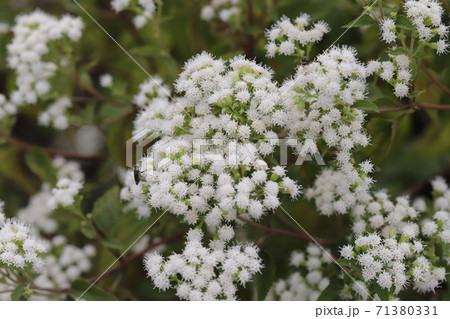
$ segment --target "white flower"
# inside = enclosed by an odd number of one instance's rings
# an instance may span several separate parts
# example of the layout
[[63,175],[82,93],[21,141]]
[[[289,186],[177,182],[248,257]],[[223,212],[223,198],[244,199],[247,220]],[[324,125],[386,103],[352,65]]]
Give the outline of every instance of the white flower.
[[305,28],[309,26],[309,16],[305,14],[302,14],[294,20],[294,24],[288,18],[284,16],[269,29],[266,30],[266,37],[268,41],[266,48],[268,57],[274,57],[276,53],[284,55],[290,55],[294,54],[299,46],[306,46],[307,44],[321,41],[324,35],[330,31],[328,24],[322,21],[319,21],[313,24],[308,30]]
[[[58,42],[65,37],[74,42],[79,40],[82,34],[83,24],[81,19],[66,15],[59,19],[36,9],[33,13],[18,15],[15,20],[16,24],[12,27],[13,39],[7,48],[7,66],[16,71],[16,89],[11,93],[9,103],[0,103],[0,119],[3,113],[14,114],[18,107],[28,104],[35,104],[39,98],[50,92],[51,88],[50,81],[60,67],[64,67],[67,63],[63,54],[57,53],[59,58],[48,61],[46,57],[53,47],[57,48]],[[67,118],[62,114],[68,103],[64,103],[64,105],[48,110],[40,116],[40,123],[48,126],[51,122],[56,129],[65,129],[67,125]]]
[[116,13],[126,10],[132,10],[140,13],[133,18],[133,23],[137,29],[142,28],[153,15],[156,8],[156,4],[155,4],[154,0],[137,0],[133,5],[137,7],[136,9],[131,5],[130,0],[111,0],[111,6]]
[[[204,247],[201,242],[203,233],[197,229],[191,229],[188,233],[185,248],[181,254],[174,254],[166,259],[162,257],[157,253],[148,253],[144,259],[144,266],[155,286],[161,290],[165,290],[169,288],[176,288],[179,299],[188,300],[236,300],[237,284],[245,285],[255,273],[259,272],[262,267],[257,248],[250,245],[244,246],[238,245],[225,248]],[[222,235],[229,235],[231,228],[222,227]],[[174,276],[179,279],[173,281]]]
[[[39,272],[42,270],[43,262],[40,256],[47,251],[46,244],[42,241],[31,236],[29,226],[16,219],[6,219],[3,217],[0,220],[0,262],[13,269],[28,269],[34,272]],[[2,211],[0,214],[3,216]]]
[[112,86],[113,82],[113,77],[109,74],[103,74],[100,78],[100,85],[105,88],[110,87]]

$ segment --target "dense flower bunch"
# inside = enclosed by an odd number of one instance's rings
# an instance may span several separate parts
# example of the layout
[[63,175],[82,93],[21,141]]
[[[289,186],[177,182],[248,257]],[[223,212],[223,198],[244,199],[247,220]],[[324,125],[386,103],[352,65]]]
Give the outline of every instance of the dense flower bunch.
[[207,21],[211,21],[215,18],[219,18],[221,20],[228,23],[231,19],[239,17],[241,11],[240,4],[241,0],[211,0],[209,4],[203,7],[200,14],[202,19]]
[[[368,65],[368,70],[371,75],[373,73],[394,87],[394,95],[401,98],[408,96],[410,92],[411,83],[416,75],[412,65],[416,63],[416,55],[422,47],[428,47],[434,50],[439,54],[445,54],[449,48],[448,39],[449,27],[442,22],[443,8],[439,2],[432,0],[412,0],[404,2],[404,10],[406,13],[406,17],[392,13],[392,16],[383,18],[380,22],[381,37],[384,42],[388,43],[390,47],[388,51],[390,60],[384,61],[371,61]],[[405,30],[400,29],[398,25],[405,25],[408,30],[413,30],[409,36],[411,44],[409,49],[405,44],[407,36],[405,34]],[[415,45],[414,39],[418,39]]]
[[69,162],[60,157],[54,158],[53,165],[57,172],[57,177],[58,179],[56,185],[52,190],[52,197],[48,200],[47,205],[52,210],[58,207],[66,207],[72,205],[75,201],[75,197],[81,189],[83,185],[84,175],[80,168],[79,164],[75,162]]
[[57,99],[54,103],[50,104],[46,110],[39,115],[38,120],[39,124],[46,126],[52,126],[58,130],[62,130],[67,129],[69,125],[68,123],[68,119],[66,115],[66,110],[72,106],[69,97],[62,97]]
[[[135,122],[134,133],[145,132],[180,136],[175,139],[163,139],[156,142],[152,148],[152,155],[142,159],[142,184],[135,185],[130,173],[121,196],[137,208],[139,216],[149,216],[150,208],[145,203],[156,209],[168,210],[177,215],[183,216],[185,221],[192,225],[204,219],[208,226],[215,228],[221,225],[222,218],[229,222],[236,219],[237,214],[247,213],[257,221],[268,210],[272,210],[280,205],[278,193],[286,193],[295,199],[299,194],[299,188],[293,180],[285,176],[285,170],[280,166],[271,168],[258,156],[272,154],[278,140],[275,128],[286,122],[286,113],[278,103],[280,97],[277,85],[271,81],[271,71],[239,56],[228,61],[229,67],[223,60],[217,60],[208,54],[203,53],[188,61],[176,84],[176,90],[184,95],[172,101],[155,93],[154,97],[142,111]],[[200,152],[195,151],[196,143],[205,138],[207,143],[198,146]],[[208,146],[215,150],[208,155]],[[247,167],[239,173],[239,167]]]
[[410,84],[412,80],[411,60],[404,54],[393,55],[389,55],[392,61],[370,61],[367,66],[368,72],[370,74],[375,74],[385,81],[394,87],[394,93],[396,97],[402,98],[408,96]]
[[299,271],[294,272],[285,280],[281,279],[274,283],[272,290],[273,296],[275,299],[284,301],[293,300],[316,300],[324,289],[328,287],[329,283],[329,279],[325,277],[326,271],[332,261],[331,255],[329,251],[324,250],[320,247],[314,244],[309,244],[306,249],[306,253],[299,251],[292,252],[290,259],[290,265]]
[[[414,32],[419,39],[423,41],[422,44],[436,50],[438,54],[446,53],[448,46],[447,40],[449,31],[448,26],[442,23],[443,8],[442,8],[441,4],[433,0],[412,0],[404,2],[404,9],[408,18],[414,27]],[[382,35],[382,40],[388,43],[395,43],[397,39],[403,40],[393,18],[384,18],[381,22],[380,26]],[[437,42],[432,42],[436,36],[438,36]]]
[[[335,214],[345,214],[355,208],[361,209],[361,207],[371,199],[370,190],[372,179],[366,175],[362,177],[354,170],[349,171],[353,174],[347,174],[342,171],[334,169],[325,169],[317,176],[312,186],[304,193],[309,200],[314,199],[316,207],[319,213],[328,216]],[[372,169],[372,165],[368,162],[363,162],[360,169],[367,172]]]
[[[11,93],[9,101],[4,95],[0,94],[0,119],[9,114],[15,114],[18,107],[29,104],[34,104],[42,97],[51,92],[52,88],[51,80],[59,68],[67,66],[67,61],[63,55],[55,55],[57,43],[63,44],[78,41],[82,35],[83,23],[81,19],[67,15],[59,19],[38,10],[28,14],[16,16],[16,23],[12,29],[14,36],[13,41],[7,46],[8,56],[8,66],[17,73],[16,82],[17,89]],[[50,106],[51,110],[42,115],[41,123],[48,126],[53,118],[55,128],[63,129],[67,127],[66,122],[61,119],[65,107],[67,107],[67,103],[55,102],[56,105]],[[50,60],[48,56],[56,56]]]
[[282,17],[279,21],[266,31],[266,37],[269,43],[266,45],[267,57],[273,57],[277,54],[286,55],[296,55],[301,57],[308,56],[311,48],[311,45],[322,40],[323,36],[330,31],[328,24],[323,21],[316,22],[310,26],[310,15],[303,13],[295,19],[294,24],[286,17]]
[[448,47],[447,39],[449,30],[447,26],[442,23],[442,16],[444,12],[440,3],[434,0],[412,0],[404,2],[404,6],[407,16],[415,27],[421,40],[430,40],[434,38],[434,35],[438,35],[439,39],[436,44],[430,46],[435,49],[436,49],[437,53],[441,54],[446,52]]
[[63,288],[69,287],[71,283],[82,275],[90,270],[92,265],[90,259],[95,256],[96,251],[95,247],[91,245],[87,245],[81,248],[68,244],[67,240],[64,236],[58,235],[53,238],[50,244],[49,254],[44,257],[45,267],[43,270],[35,280],[35,282],[39,287],[46,288],[54,288],[58,287]]
[[[93,284],[130,266],[139,257],[144,256],[143,267],[150,280],[143,297],[153,297],[152,287],[174,293],[180,300],[236,300],[249,295],[265,300],[320,300],[334,293],[337,300],[398,300],[404,296],[434,293],[445,285],[450,268],[450,188],[443,178],[432,179],[432,195],[426,198],[394,197],[377,188],[373,178],[374,164],[360,152],[372,142],[365,128],[367,118],[373,125],[392,119],[393,138],[402,117],[424,109],[446,110],[450,106],[420,101],[422,83],[416,81],[419,65],[444,92],[446,88],[422,61],[432,54],[448,53],[448,31],[442,5],[436,0],[405,0],[399,9],[386,3],[365,8],[365,14],[343,28],[370,26],[360,31],[373,33],[388,50],[378,56],[344,45],[312,48],[332,30],[325,21],[312,21],[309,15],[301,12],[295,19],[273,17],[291,5],[268,1],[213,0],[185,5],[190,10],[199,5],[201,36],[197,37],[202,47],[208,42],[206,23],[212,24],[208,31],[227,32],[230,54],[221,58],[204,51],[181,65],[177,59],[200,47],[162,38],[181,27],[162,15],[177,13],[176,4],[162,11],[163,0],[110,0],[111,9],[122,16],[126,10],[133,13],[132,37],[118,39],[131,46],[127,56],[144,70],[140,63],[159,72],[143,81],[120,64],[110,70],[108,58],[99,62],[87,38],[89,57],[78,57],[75,43],[82,37],[83,20],[67,15],[57,18],[39,10],[17,16],[13,27],[0,22],[0,32],[12,37],[7,47],[7,66],[15,76],[1,81],[10,92],[0,95],[0,157],[5,164],[0,173],[30,195],[27,205],[17,211],[14,218],[6,218],[0,200],[0,299],[30,299],[37,300],[134,296],[134,292],[116,289],[127,276],[117,276],[107,293],[98,283],[96,294],[78,294],[88,282],[78,279],[90,277]],[[317,214],[344,221],[337,232],[343,238],[314,238],[298,223],[303,233],[279,213],[281,209],[295,221],[281,205],[286,200],[297,200],[302,194],[300,183],[305,185],[305,201]],[[55,143],[35,148],[18,127],[35,116],[45,135],[55,137]],[[290,256],[290,272],[266,284],[265,279],[274,275],[271,254]],[[324,169],[301,169],[301,181],[294,179],[293,157],[299,166],[311,154]],[[297,247],[267,245],[276,235],[316,243]],[[408,99],[408,104],[381,110],[385,113],[404,112],[397,118],[367,116],[366,111],[377,113],[386,101],[395,106]],[[152,41],[148,45],[139,32],[153,18]],[[278,70],[292,70],[291,75],[275,74],[270,67],[249,58],[255,54]],[[98,276],[106,257],[121,260]],[[61,141],[71,139],[74,149],[59,149]],[[9,172],[9,168],[26,168],[25,174]],[[172,232],[176,225],[178,219],[186,231]],[[209,49],[225,55],[221,44]],[[131,88],[138,88],[134,97],[126,96]],[[139,144],[135,155],[128,147]],[[173,222],[157,223],[162,216]],[[23,203],[21,194],[11,202]],[[174,242],[185,237],[182,248]],[[130,82],[120,78],[119,74],[130,76]],[[264,234],[253,234],[244,225]],[[129,159],[136,156],[133,170]],[[15,190],[6,189],[7,197]]]
[[20,220],[34,226],[31,228],[34,233],[54,234],[57,230],[58,225],[56,221],[51,217],[51,213],[58,207],[66,207],[74,204],[77,196],[83,185],[84,175],[80,168],[80,165],[76,162],[67,161],[60,157],[53,159],[53,166],[56,172],[57,180],[55,185],[44,183],[39,191],[31,197],[27,206],[18,211],[17,215]]
[[189,300],[236,300],[237,284],[245,285],[255,273],[259,272],[262,267],[257,248],[251,245],[235,245],[225,248],[225,242],[233,237],[232,229],[223,230],[221,239],[211,242],[209,247],[204,247],[202,243],[202,232],[198,229],[191,229],[187,235],[187,242],[182,254],[174,254],[165,259],[157,253],[150,253],[145,256],[144,267],[158,289],[163,290],[170,288],[176,288],[176,294],[180,299]]
[[[333,187],[332,180],[336,179],[340,185],[336,188],[336,192],[354,191],[356,190],[359,196],[364,194],[371,183],[371,179],[366,175],[372,171],[372,166],[368,160],[358,165],[353,164],[352,151],[359,146],[366,147],[369,143],[369,138],[363,130],[364,112],[352,106],[357,102],[365,98],[366,90],[366,79],[367,74],[365,65],[357,60],[355,49],[346,47],[333,47],[317,57],[315,61],[307,65],[299,67],[294,77],[283,85],[281,89],[284,93],[283,102],[289,111],[288,116],[289,120],[286,124],[286,128],[292,139],[298,140],[301,147],[296,146],[296,152],[301,156],[305,156],[309,152],[314,155],[321,148],[335,150],[336,159],[339,169],[326,187]],[[330,205],[334,198],[327,195],[324,202],[319,206],[319,210],[328,215],[341,205],[337,202],[334,208]],[[322,181],[320,175],[315,183]],[[311,198],[311,191],[306,195]]]
[[406,289],[410,285],[420,293],[433,292],[438,288],[445,279],[448,264],[448,254],[450,239],[450,206],[448,201],[450,192],[447,185],[442,178],[437,178],[432,182],[434,197],[433,204],[429,208],[423,199],[416,199],[412,205],[407,197],[398,197],[395,203],[390,201],[387,194],[383,192],[376,192],[372,200],[367,202],[366,206],[358,206],[352,213],[355,220],[352,230],[354,234],[354,244],[344,246],[340,249],[342,258],[353,261],[361,267],[362,280],[369,286],[372,281],[383,289],[387,289],[394,296]]
[[58,228],[58,225],[56,221],[50,217],[52,210],[48,206],[48,202],[52,197],[51,186],[48,184],[43,184],[38,192],[31,197],[27,206],[19,210],[17,214],[18,219],[33,226],[32,231],[36,230],[37,232],[41,232],[45,234],[52,234],[56,232]]
[[115,12],[119,13],[125,10],[131,10],[137,14],[133,19],[133,23],[138,30],[144,27],[148,20],[152,18],[156,9],[156,5],[154,0],[112,0],[111,5]]
[[29,226],[16,219],[6,219],[2,212],[3,202],[0,202],[0,268],[5,267],[11,268],[15,270],[23,270],[27,271],[40,272],[44,264],[41,255],[46,252],[47,248],[44,242],[31,236]]

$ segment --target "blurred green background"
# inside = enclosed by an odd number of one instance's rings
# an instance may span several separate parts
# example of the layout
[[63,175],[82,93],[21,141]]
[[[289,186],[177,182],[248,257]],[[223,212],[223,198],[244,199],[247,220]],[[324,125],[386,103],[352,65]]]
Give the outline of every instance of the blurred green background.
[[[264,30],[283,15],[294,18],[302,12],[310,14],[313,20],[325,20],[332,29],[313,50],[313,56],[333,44],[355,46],[360,59],[365,62],[382,56],[386,48],[379,40],[379,31],[375,25],[361,28],[345,29],[341,27],[361,15],[362,8],[356,1],[346,0],[327,1],[311,0],[260,0],[252,1],[256,21],[251,26],[244,12],[240,23],[231,26],[217,22],[206,22],[200,19],[200,9],[209,1],[189,0],[172,0],[164,1],[161,21],[150,21],[142,30],[136,30],[131,23],[132,12],[124,12],[117,15],[111,10],[108,0],[79,0],[80,4],[152,75],[159,75],[168,85],[172,85],[185,61],[204,50],[224,58],[244,53],[274,69],[277,81],[281,82],[293,75],[296,61],[292,57],[265,58]],[[73,109],[72,123],[99,126],[104,134],[105,145],[104,150],[108,157],[105,161],[82,161],[87,178],[87,189],[84,193],[83,207],[89,212],[96,198],[118,182],[115,173],[118,167],[123,167],[125,141],[131,136],[132,122],[136,112],[132,104],[132,98],[141,82],[147,79],[147,75],[71,0],[17,0],[0,2],[0,21],[13,24],[16,14],[30,12],[37,8],[58,16],[68,13],[82,17],[85,27],[82,39],[74,47],[76,74],[90,85],[111,98],[127,105],[124,109],[104,102],[77,102]],[[413,112],[403,112],[384,114],[367,114],[367,129],[372,138],[372,144],[358,153],[358,159],[371,158],[376,167],[376,189],[386,188],[395,196],[404,194],[426,195],[430,189],[427,180],[440,174],[450,181],[450,111],[417,110]],[[40,189],[40,182],[25,164],[23,150],[9,143],[2,143],[0,147],[0,198],[5,201],[7,214],[12,217],[16,210],[26,205],[28,197]],[[12,129],[12,135],[37,146],[73,149],[73,134],[76,124],[63,134],[36,124],[36,111],[44,108],[43,104],[22,109]],[[312,204],[303,199],[296,203],[285,200],[284,206],[290,214],[314,235],[326,238],[343,238],[349,226],[349,221],[343,216],[328,218],[318,216]],[[174,299],[173,293],[159,293],[151,288],[150,280],[140,280],[146,276],[138,260],[126,272],[128,286],[133,288],[133,296],[129,295],[124,286],[123,297],[142,299]],[[289,252],[306,244],[287,238],[273,237],[263,247],[275,259],[277,276],[285,277]],[[438,87],[421,68],[416,81],[416,91],[427,90],[420,97],[421,102],[450,105],[450,96]],[[383,109],[408,103],[395,98],[390,87],[371,78],[369,98]],[[11,34],[0,34],[0,93],[10,92],[14,84],[14,76],[6,66],[6,44],[11,41]],[[429,70],[448,88],[450,87],[450,67],[448,55],[437,56],[430,54],[430,58],[424,61]],[[305,188],[312,183],[315,175],[321,168],[314,163],[307,162],[301,168],[295,167],[289,171]],[[177,229],[186,227],[171,216],[167,216],[151,232],[160,236],[173,234]],[[108,92],[98,86],[98,78],[106,72],[114,76],[114,89]],[[93,276],[103,270],[114,257],[101,250]],[[256,240],[265,234],[259,230],[250,229],[245,237]],[[71,89],[74,95],[83,96],[86,92],[73,83]],[[444,20],[448,25],[450,2],[444,1],[445,15]],[[252,287],[248,286],[242,293],[242,299],[252,297]],[[401,1],[386,1],[395,7],[401,5]],[[274,225],[284,229],[284,224],[274,219]],[[180,249],[180,243],[176,243],[171,249]],[[75,231],[68,229],[68,233],[76,237]],[[152,221],[142,221],[144,227]],[[254,42],[254,48],[248,45]]]

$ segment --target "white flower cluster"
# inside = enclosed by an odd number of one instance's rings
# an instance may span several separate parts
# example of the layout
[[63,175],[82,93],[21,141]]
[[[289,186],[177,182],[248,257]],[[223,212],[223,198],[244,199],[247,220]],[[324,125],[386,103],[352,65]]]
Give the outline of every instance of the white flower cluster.
[[[443,54],[447,52],[449,44],[448,39],[449,27],[442,23],[442,19],[443,9],[440,3],[435,0],[410,0],[404,2],[404,7],[407,17],[415,28],[415,32],[420,40],[433,49],[439,54]],[[389,44],[395,44],[400,37],[400,33],[397,28],[396,23],[393,18],[383,18],[380,23],[381,35],[382,40]],[[436,42],[432,42],[436,35],[438,36],[438,40]]]
[[182,123],[178,130],[189,129],[194,138],[203,138],[207,137],[217,139],[229,138],[246,140],[255,137],[270,139],[278,138],[274,131],[274,126],[281,126],[285,123],[287,114],[279,104],[281,96],[276,83],[272,80],[272,71],[241,56],[235,57],[226,61],[215,59],[204,51],[187,62],[176,83],[176,90],[185,96],[178,99],[174,109],[180,113],[174,120]]
[[202,243],[203,232],[198,229],[193,229],[188,232],[186,246],[181,254],[174,254],[166,259],[156,253],[150,253],[145,256],[144,265],[155,286],[161,290],[172,288],[176,289],[176,295],[183,300],[236,300],[237,285],[244,285],[251,280],[252,276],[262,269],[261,260],[258,256],[258,248],[251,245],[242,246],[236,245],[225,248],[225,241],[211,241],[210,247],[204,247]]
[[136,12],[137,14],[133,19],[133,23],[137,29],[141,29],[153,16],[156,9],[156,5],[154,0],[112,0],[111,5],[115,12],[118,13],[125,10],[131,10]]
[[[316,207],[321,215],[329,216],[335,213],[340,214],[346,214],[356,208],[360,209],[361,206],[371,200],[370,189],[372,182],[371,178],[363,174],[359,174],[357,170],[352,170],[348,172],[332,169],[325,169],[317,176],[312,186],[306,190],[305,194],[308,200],[314,199]],[[362,171],[368,173],[372,170],[372,164],[367,161],[360,165]]]
[[341,169],[349,175],[355,175],[351,161],[351,151],[360,145],[364,147],[369,144],[369,138],[363,130],[364,114],[361,110],[351,107],[355,102],[365,98],[367,72],[365,66],[357,60],[355,49],[347,47],[333,47],[317,57],[316,60],[306,65],[299,66],[295,76],[283,84],[280,91],[285,92],[283,96],[283,103],[288,111],[287,121],[285,126],[292,139],[299,139],[301,148],[297,150],[301,156],[305,156],[308,150],[312,154],[318,151],[318,146],[325,143],[326,147],[336,150],[336,158]]
[[32,196],[31,197],[27,206],[19,210],[17,214],[18,219],[32,226],[32,232],[36,234],[40,232],[47,234],[52,234],[56,232],[58,228],[58,225],[56,221],[50,217],[51,210],[47,204],[52,196],[50,184],[43,184],[40,191]]
[[74,162],[70,162],[60,157],[58,157],[53,160],[53,165],[57,171],[57,176],[58,180],[56,186],[51,191],[51,196],[47,203],[47,205],[50,210],[54,210],[58,207],[66,207],[72,205],[75,201],[75,197],[83,186],[84,176],[78,163]]
[[52,126],[58,130],[64,130],[68,128],[69,124],[68,119],[66,115],[66,110],[72,106],[72,104],[69,97],[65,96],[57,99],[56,101],[49,105],[47,109],[39,115],[38,119],[38,123],[44,126]]
[[402,98],[408,96],[409,92],[410,82],[412,81],[411,60],[404,54],[398,54],[394,55],[390,54],[389,53],[390,61],[385,61],[381,62],[373,60],[367,64],[367,68],[368,74],[376,74],[382,79],[387,82],[394,87],[394,93],[398,98]]
[[[29,270],[36,272],[41,272],[44,263],[41,257],[41,254],[45,253],[47,249],[45,243],[31,236],[29,227],[17,219],[6,219],[1,210],[0,211],[0,267],[6,267],[14,269]],[[0,203],[0,209],[4,204]]]
[[20,15],[16,17],[16,23],[12,29],[14,37],[12,42],[7,47],[8,54],[7,61],[8,67],[15,70],[17,75],[16,81],[17,89],[11,93],[9,102],[3,95],[0,95],[0,118],[8,114],[15,114],[18,107],[27,104],[33,104],[37,102],[38,98],[50,92],[51,88],[50,80],[55,74],[58,68],[64,64],[65,60],[59,52],[58,56],[59,60],[55,58],[51,62],[45,60],[45,56],[52,54],[51,45],[56,41],[78,41],[82,34],[83,24],[82,20],[78,17],[73,17],[66,15],[59,19],[52,16],[39,10],[37,10],[29,14]]
[[436,267],[424,254],[424,245],[419,241],[414,241],[402,238],[398,240],[395,238],[381,238],[377,233],[372,233],[367,235],[356,238],[354,247],[349,245],[342,247],[341,252],[342,257],[348,259],[355,259],[361,267],[363,280],[366,282],[374,281],[383,289],[393,290],[394,295],[407,288],[408,284],[413,284],[414,289],[422,293],[431,292],[438,288],[443,281],[445,281],[446,271],[445,267]]
[[441,4],[436,0],[409,0],[404,3],[404,7],[406,11],[407,16],[415,27],[421,40],[431,41],[435,35],[439,35],[439,40],[432,46],[438,54],[446,53],[449,45],[447,39],[448,37],[449,27],[443,24],[442,21],[443,9]]
[[[398,197],[395,203],[389,200],[388,195],[382,191],[375,193],[372,199],[363,204],[356,205],[352,212],[354,220],[352,231],[355,236],[354,245],[347,245],[341,248],[341,256],[346,259],[355,261],[361,266],[363,280],[368,283],[374,281],[382,288],[391,289],[393,294],[397,294],[411,284],[414,289],[422,293],[433,291],[445,280],[446,268],[439,267],[441,259],[449,264],[450,230],[450,191],[443,178],[437,178],[432,183],[435,196],[434,206],[427,208],[426,202],[422,199],[417,199],[411,205],[407,197]],[[432,219],[424,217],[425,212],[433,211]],[[440,256],[438,251],[443,251]],[[440,248],[436,249],[437,244]]]
[[63,288],[70,287],[71,282],[79,278],[84,273],[88,272],[92,266],[90,259],[95,256],[96,252],[95,246],[87,245],[81,248],[68,244],[67,239],[63,236],[59,235],[52,239],[50,252],[44,259],[45,264],[46,266],[41,273],[35,280],[36,285],[42,288],[54,288],[58,287]]
[[[287,114],[278,103],[281,97],[277,85],[271,81],[271,71],[240,56],[226,62],[214,59],[210,54],[203,53],[188,61],[176,84],[177,91],[184,95],[171,102],[165,97],[159,97],[157,92],[153,93],[153,99],[146,94],[140,94],[142,102],[147,104],[135,122],[134,133],[147,132],[179,137],[159,140],[151,149],[152,155],[141,160],[142,175],[140,184],[136,186],[130,173],[125,182],[126,186],[122,191],[122,199],[131,200],[130,205],[137,208],[139,216],[149,216],[150,208],[167,210],[183,217],[191,225],[204,219],[211,228],[219,227],[222,221],[234,221],[238,213],[248,213],[251,218],[259,219],[263,214],[280,206],[278,193],[288,193],[293,199],[301,193],[295,182],[286,176],[284,169],[278,166],[271,169],[265,161],[259,159],[259,155],[267,155],[273,152],[278,140],[275,128],[285,123]],[[206,142],[201,154],[194,151],[195,142]],[[208,153],[208,148],[213,148],[214,156],[206,156],[203,152]]]
[[381,34],[382,36],[382,40],[389,44],[391,43],[395,43],[395,42],[397,38],[395,21],[391,18],[383,18],[380,23]]
[[278,300],[285,301],[295,300],[298,301],[315,301],[320,295],[323,290],[329,286],[329,279],[323,276],[328,266],[332,261],[330,254],[315,244],[309,244],[306,249],[306,255],[304,252],[296,251],[292,252],[290,259],[290,265],[296,268],[298,271],[293,272],[288,279],[275,282],[269,295],[273,294],[273,297]]
[[268,30],[266,30],[266,37],[268,42],[266,46],[267,56],[269,57],[273,57],[277,54],[288,55],[299,54],[303,57],[304,53],[300,54],[300,49],[312,44],[321,41],[324,35],[330,31],[328,24],[323,21],[317,21],[308,29],[307,29],[310,25],[310,15],[303,13],[295,19],[293,24],[290,19],[284,16]]
[[[151,212],[150,208],[168,211],[183,218],[186,223],[193,225],[203,220],[212,229],[217,229],[224,223],[236,220],[237,215],[247,213],[251,218],[258,220],[266,213],[280,206],[279,193],[285,193],[294,198],[299,195],[300,189],[293,180],[286,176],[284,168],[277,166],[272,169],[267,168],[267,164],[263,160],[260,168],[251,168],[249,162],[255,155],[247,156],[247,149],[252,148],[251,144],[236,147],[238,160],[233,166],[229,164],[233,159],[229,158],[219,161],[214,158],[210,161],[206,159],[202,161],[196,159],[192,152],[192,143],[184,139],[170,139],[157,142],[153,147],[153,157],[144,158],[141,167],[145,168],[139,185],[135,185],[130,172],[126,185],[121,194],[123,200],[131,200],[130,204],[135,204],[140,216],[147,217]],[[238,167],[246,167],[246,176],[241,177],[238,172]]]
[[20,220],[32,226],[31,229],[32,233],[37,235],[41,232],[45,234],[53,234],[57,231],[58,225],[56,221],[51,217],[51,213],[60,205],[64,207],[71,205],[74,201],[74,197],[82,186],[84,176],[78,163],[66,160],[60,157],[53,159],[53,166],[57,173],[58,182],[53,189],[51,185],[44,182],[40,190],[30,198],[28,205],[24,208],[18,211],[17,215]]
[[209,4],[203,7],[202,7],[200,15],[202,19],[206,21],[210,21],[217,17],[224,22],[230,22],[230,20],[239,16],[241,12],[240,4],[241,0],[211,0]]
[[169,135],[172,133],[173,127],[170,123],[172,118],[177,115],[173,104],[170,100],[171,89],[163,83],[162,79],[156,76],[155,76],[140,84],[138,93],[135,95],[133,100],[135,105],[139,107],[140,111],[134,122],[134,126],[133,135],[141,134],[141,131],[152,129],[150,130],[154,133]]
[[171,94],[171,90],[170,90],[169,86],[165,85],[160,77],[156,76],[152,76],[154,77],[148,79],[140,84],[138,93],[134,96],[133,101],[138,107],[144,109],[151,108],[150,104],[153,99],[158,98],[169,98]]

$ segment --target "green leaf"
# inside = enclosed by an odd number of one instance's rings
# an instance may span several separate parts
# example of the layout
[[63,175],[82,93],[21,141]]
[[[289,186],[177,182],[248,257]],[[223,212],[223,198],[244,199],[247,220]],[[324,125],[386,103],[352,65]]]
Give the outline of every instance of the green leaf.
[[24,168],[21,164],[21,155],[20,150],[14,147],[2,147],[0,150],[0,177],[7,179],[13,182],[28,194],[33,194],[35,191],[33,186],[30,182],[30,178],[24,173]]
[[11,295],[11,300],[14,301],[21,301],[26,300],[24,297],[25,287],[22,285],[18,285],[14,290]]
[[123,251],[125,247],[124,248],[124,244],[120,243],[117,239],[113,238],[108,238],[104,240],[103,239],[102,243],[104,246],[110,248],[115,249],[121,251]]
[[93,226],[89,224],[85,221],[82,221],[81,223],[81,227],[80,229],[83,234],[84,235],[88,238],[92,239],[97,237],[97,233],[93,227]]
[[388,289],[382,289],[379,285],[375,284],[373,286],[374,291],[379,297],[381,301],[388,301],[389,299],[389,293]]
[[405,54],[405,52],[404,48],[397,48],[394,50],[390,50],[388,53],[392,55],[398,55]]
[[399,14],[397,16],[396,22],[396,26],[401,29],[408,30],[413,30],[415,29],[411,22],[410,21],[406,16]]
[[119,189],[116,185],[110,189],[102,196],[95,202],[94,207],[92,213],[92,217],[94,221],[97,226],[105,235],[109,235],[111,231],[121,219],[122,211],[119,194]]
[[430,58],[430,55],[429,55],[422,51],[418,51],[420,52],[417,52],[415,56],[420,59],[426,60]]
[[422,90],[420,91],[416,91],[412,92],[409,96],[410,98],[414,98],[417,97],[426,92],[426,90]]
[[98,285],[93,285],[91,288],[91,283],[87,281],[79,279],[73,282],[69,295],[75,299],[79,298],[90,301],[114,301],[118,299],[112,294],[101,289]]
[[44,181],[50,183],[51,185],[55,185],[57,180],[57,176],[51,160],[49,156],[42,150],[36,147],[31,150],[31,151],[26,153],[25,157],[25,161],[28,166],[32,172],[38,176]]
[[352,270],[358,273],[362,272],[361,271],[360,266],[358,266],[354,260],[353,260],[340,259],[336,262],[340,265],[344,267],[350,268]]
[[370,15],[365,14],[359,17],[347,24],[341,27],[344,28],[355,28],[369,25],[375,22],[376,21],[369,16]]
[[264,265],[264,267],[261,272],[255,278],[255,283],[257,291],[258,299],[260,301],[265,299],[267,294],[272,286],[275,276],[275,263],[273,257],[264,250],[260,252],[260,256]]
[[322,291],[321,295],[318,297],[317,301],[333,301],[340,300],[339,296],[341,292],[344,287],[344,283],[342,279],[337,279],[335,280],[330,280],[330,283],[326,289]]
[[379,109],[378,106],[374,103],[370,101],[366,100],[358,100],[360,101],[356,101],[353,105],[353,107],[364,111],[371,111],[379,113]]

